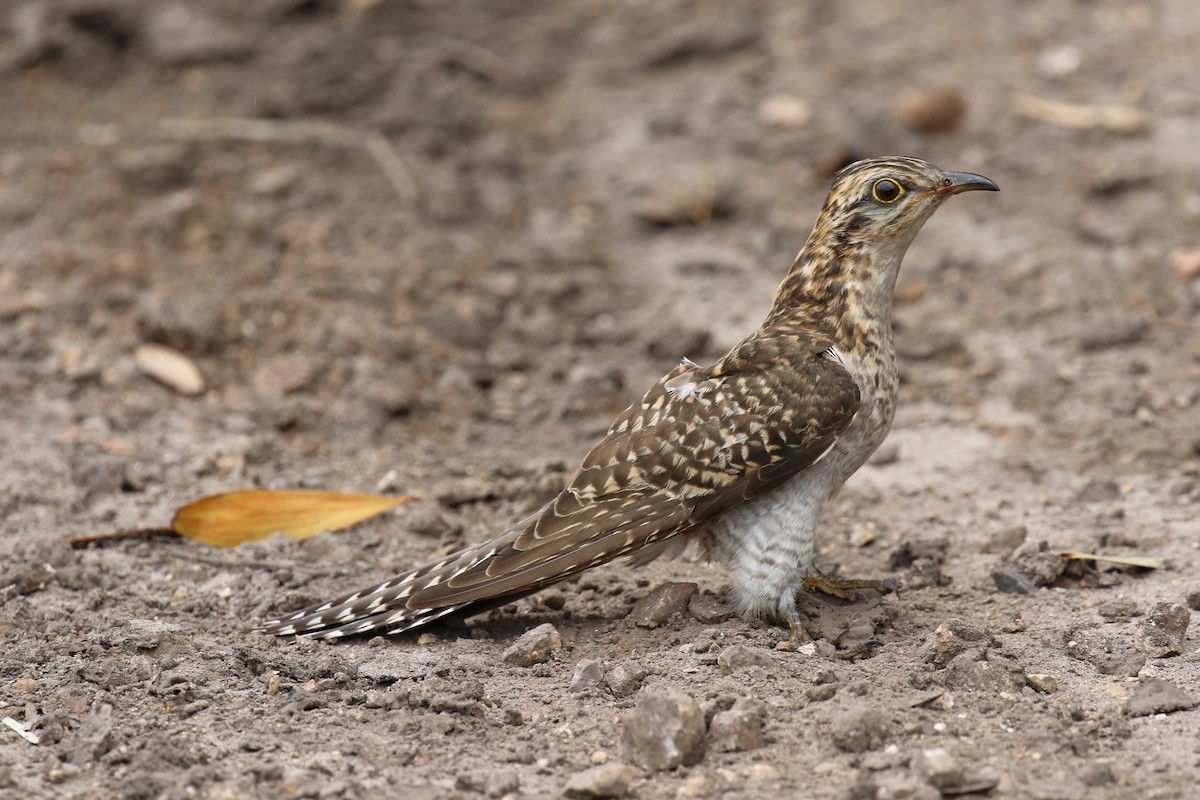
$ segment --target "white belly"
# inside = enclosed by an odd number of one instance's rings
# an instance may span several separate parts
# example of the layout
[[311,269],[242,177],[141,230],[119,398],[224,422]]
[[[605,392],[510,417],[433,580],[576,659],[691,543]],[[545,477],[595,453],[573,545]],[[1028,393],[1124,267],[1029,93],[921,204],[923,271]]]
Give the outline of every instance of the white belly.
[[856,369],[846,364],[863,391],[859,411],[852,423],[825,456],[782,486],[730,510],[709,524],[703,539],[711,557],[730,569],[733,600],[744,617],[766,616],[781,617],[793,609],[795,595],[812,566],[814,536],[824,504],[869,457],[888,435],[894,413],[895,369],[876,370],[866,387]]

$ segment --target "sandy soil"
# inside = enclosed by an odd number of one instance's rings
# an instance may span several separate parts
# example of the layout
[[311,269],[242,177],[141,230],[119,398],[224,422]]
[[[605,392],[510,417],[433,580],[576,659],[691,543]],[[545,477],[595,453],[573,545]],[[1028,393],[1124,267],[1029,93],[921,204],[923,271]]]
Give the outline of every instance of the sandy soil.
[[[4,0],[0,17],[0,604],[0,795],[15,797],[531,797],[625,793],[640,797],[933,798],[977,791],[995,798],[1176,798],[1194,796],[1200,773],[1200,637],[1185,624],[1200,601],[1200,281],[1187,279],[1200,239],[1200,9],[1190,0],[1008,3],[770,2],[471,2]],[[495,531],[549,495],[617,412],[683,355],[710,360],[754,326],[811,224],[832,170],[854,156],[906,153],[995,178],[1002,194],[961,198],[938,213],[908,255],[896,312],[904,385],[897,425],[880,458],[854,478],[829,512],[819,544],[826,567],[897,581],[900,597],[803,601],[815,643],[790,653],[785,630],[725,618],[720,569],[692,560],[605,569],[513,606],[414,636],[326,645],[254,634],[256,621],[390,575],[394,570]],[[296,544],[281,537],[223,552],[161,539],[76,552],[61,540],[91,531],[163,525],[177,506],[203,495],[251,485],[413,493],[426,498],[352,531]],[[1126,132],[1039,122],[1015,111],[1015,95],[1140,109],[1146,124]],[[201,369],[208,389],[188,398],[144,376],[132,354],[147,342],[176,347]],[[1163,570],[1063,569],[1063,549],[1165,557]],[[697,735],[686,765],[659,770],[638,724]],[[556,628],[550,659],[529,667],[503,655],[528,629]],[[635,602],[697,584],[690,606],[659,622]],[[953,116],[954,94],[912,110],[908,93],[956,88],[966,115],[939,133],[937,114]]]

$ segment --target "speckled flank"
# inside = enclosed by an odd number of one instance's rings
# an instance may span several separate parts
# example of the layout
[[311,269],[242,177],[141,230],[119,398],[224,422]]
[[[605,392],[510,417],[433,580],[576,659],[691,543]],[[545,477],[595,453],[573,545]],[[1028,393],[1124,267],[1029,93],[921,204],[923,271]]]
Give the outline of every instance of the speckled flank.
[[[647,562],[683,538],[698,538],[713,558],[729,567],[736,604],[744,617],[787,616],[794,610],[796,593],[811,570],[813,542],[823,505],[882,442],[893,421],[897,383],[891,325],[892,293],[903,254],[927,218],[953,190],[946,173],[913,158],[888,158],[855,163],[838,174],[810,237],[783,282],[765,323],[717,362],[706,367],[684,360],[614,421],[606,436],[593,448],[568,486],[539,512],[499,536],[369,588],[265,623],[268,632],[331,638],[377,630],[399,633],[448,614],[490,608],[626,554]],[[900,190],[894,202],[876,192],[880,181],[892,181]]]

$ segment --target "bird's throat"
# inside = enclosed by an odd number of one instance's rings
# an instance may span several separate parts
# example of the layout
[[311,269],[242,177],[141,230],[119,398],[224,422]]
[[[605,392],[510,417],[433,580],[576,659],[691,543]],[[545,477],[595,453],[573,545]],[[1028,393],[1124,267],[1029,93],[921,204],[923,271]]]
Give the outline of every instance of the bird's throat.
[[894,288],[907,242],[891,247],[868,247],[863,244],[828,243],[810,240],[798,256],[777,292],[765,325],[795,317],[811,320],[833,337],[838,347],[847,352],[855,352],[864,346],[879,345],[891,340],[891,323]]

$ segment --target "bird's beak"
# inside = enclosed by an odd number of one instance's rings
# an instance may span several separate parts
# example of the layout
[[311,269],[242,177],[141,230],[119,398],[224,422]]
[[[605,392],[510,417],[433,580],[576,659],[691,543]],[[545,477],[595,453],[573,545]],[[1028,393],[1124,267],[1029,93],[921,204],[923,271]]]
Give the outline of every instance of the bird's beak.
[[965,172],[945,172],[939,186],[930,194],[947,196],[969,191],[983,190],[988,191],[999,191],[999,187],[992,180],[977,174]]

